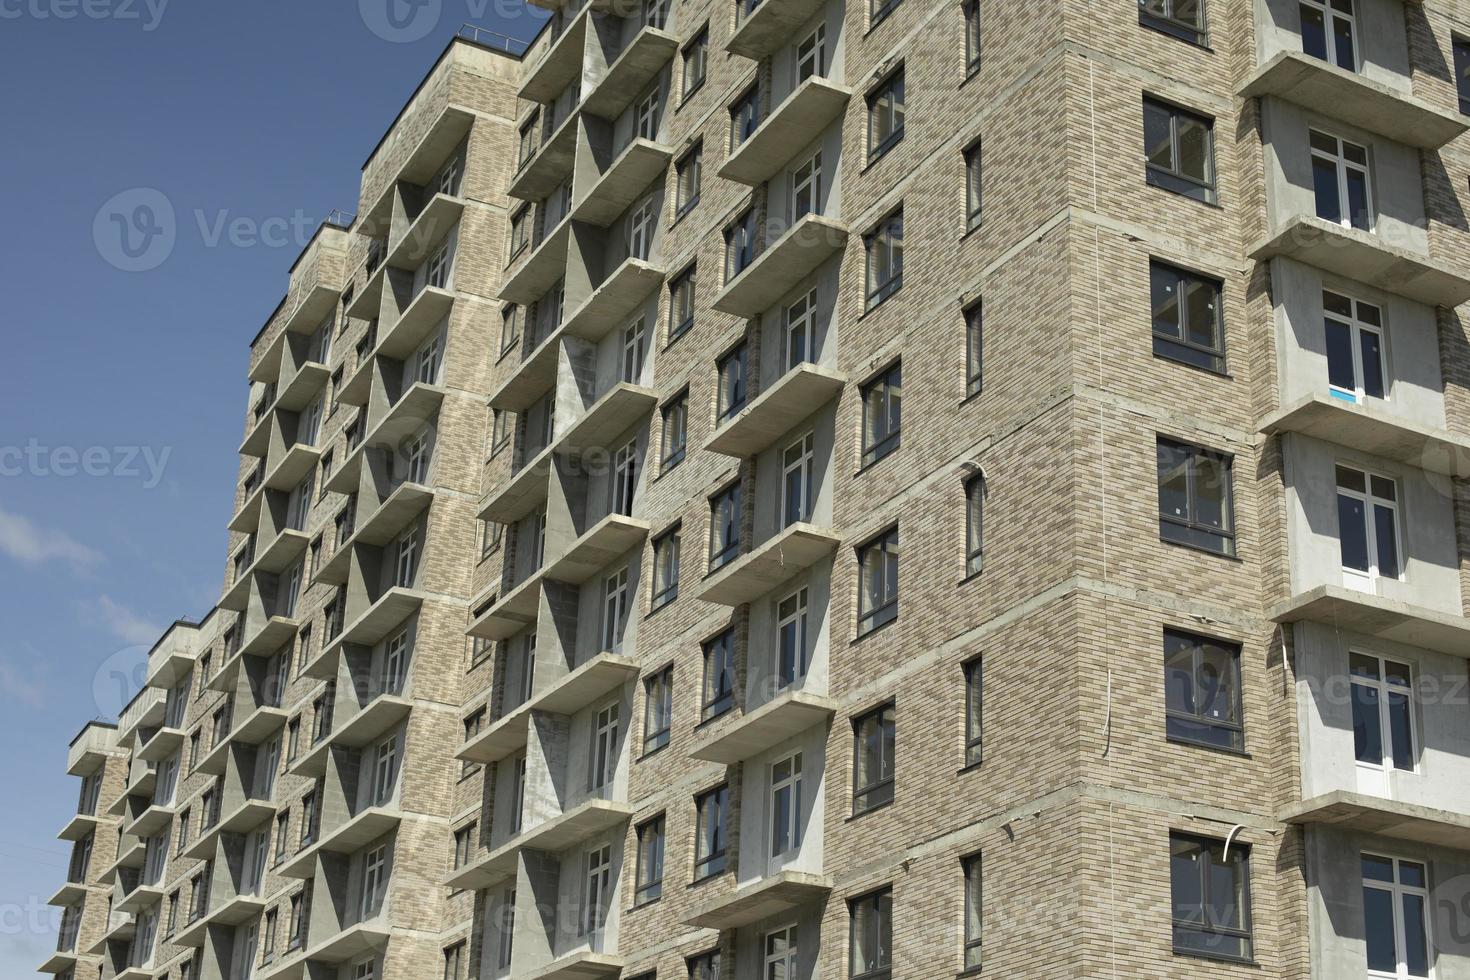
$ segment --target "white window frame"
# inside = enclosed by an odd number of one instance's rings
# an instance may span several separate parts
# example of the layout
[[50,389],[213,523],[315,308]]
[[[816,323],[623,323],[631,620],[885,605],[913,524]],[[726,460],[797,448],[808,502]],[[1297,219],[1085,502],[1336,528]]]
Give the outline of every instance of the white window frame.
[[612,849],[610,843],[603,843],[592,848],[587,852],[584,885],[583,934],[600,939],[604,927],[612,889],[611,871],[612,865],[611,853]]
[[594,792],[610,787],[614,779],[617,762],[617,750],[620,720],[620,700],[614,700],[600,707],[593,716],[592,746],[589,757],[590,787]]
[[634,138],[642,138],[655,141],[658,134],[658,115],[660,103],[660,87],[656,84],[639,98],[635,105],[633,117],[634,121]]
[[[782,757],[771,763],[769,771],[770,793],[768,811],[770,819],[770,835],[768,851],[773,861],[777,861],[798,851],[801,843],[802,819],[802,752],[796,751]],[[788,823],[783,827],[777,827],[778,803],[784,793],[789,796]],[[788,765],[790,770],[787,776],[777,779],[776,770],[781,765]],[[777,851],[784,833],[787,847]]]
[[621,362],[621,374],[623,382],[635,384],[641,379],[646,358],[647,346],[646,318],[641,316],[624,328],[622,333]]
[[[1343,138],[1325,130],[1313,128],[1309,132],[1309,151],[1313,160],[1323,160],[1332,164],[1335,170],[1341,217],[1338,223],[1341,227],[1353,229],[1348,180],[1349,171],[1359,172],[1363,178],[1368,226],[1364,231],[1371,233],[1376,230],[1376,211],[1373,194],[1371,156],[1368,147]],[[1311,143],[1312,135],[1333,141],[1336,150],[1331,154]],[[1349,146],[1362,151],[1366,164],[1361,164],[1348,158],[1345,148]]]
[[629,568],[625,566],[604,580],[603,610],[601,639],[603,652],[617,653],[621,651],[623,644],[623,632],[626,627],[628,616]]
[[448,289],[449,275],[449,242],[446,240],[437,247],[425,264],[425,288]]
[[1343,68],[1336,62],[1335,39],[1335,26],[1338,21],[1346,21],[1352,42],[1352,54],[1353,64],[1344,69],[1355,73],[1361,71],[1362,62],[1357,25],[1355,0],[1349,0],[1349,4],[1354,6],[1353,12],[1346,14],[1335,8],[1330,0],[1299,0],[1300,7],[1310,7],[1318,11],[1323,15],[1325,47],[1328,56],[1325,60],[1333,66]]
[[395,551],[394,580],[395,586],[399,588],[411,588],[416,573],[418,561],[418,529],[416,524],[401,535],[396,544]]
[[[1342,495],[1360,501],[1363,505],[1369,569],[1367,573],[1342,565],[1344,580],[1349,587],[1373,591],[1378,581],[1384,578],[1395,581],[1402,581],[1406,562],[1403,526],[1398,500],[1399,494],[1398,481],[1392,477],[1339,462],[1334,468],[1356,472],[1364,478],[1364,492],[1344,487],[1335,479],[1334,505]],[[1380,569],[1376,514],[1376,508],[1381,506],[1390,510],[1393,516],[1392,525],[1399,566],[1398,576],[1385,576]],[[1373,489],[1374,477],[1390,482],[1394,486],[1395,497],[1391,500],[1377,495]],[[1339,527],[1339,542],[1343,530]]]
[[[809,617],[809,595],[806,586],[780,599],[776,606],[777,618],[777,629],[773,668],[773,675],[782,690],[795,686],[804,680],[810,667],[808,643]],[[795,654],[792,678],[783,682],[781,661],[788,629],[794,638]]]
[[[780,526],[784,529],[798,523],[812,521],[815,500],[814,483],[815,439],[814,432],[808,431],[805,435],[790,444],[782,452],[782,463]],[[796,516],[792,518],[792,481],[794,476],[799,482],[799,499]]]
[[[818,150],[791,171],[791,192],[789,216],[789,223],[793,225],[807,215],[820,215],[822,211],[822,151]],[[799,203],[804,196],[808,198],[806,209],[802,210]]]
[[[1364,384],[1365,376],[1362,348],[1362,334],[1371,334],[1377,338],[1379,354],[1379,372],[1383,378],[1384,390],[1382,400],[1388,400],[1390,393],[1390,380],[1387,361],[1386,331],[1383,326],[1383,309],[1380,305],[1364,301],[1335,290],[1324,290],[1324,320],[1329,320],[1346,328],[1350,336],[1355,388],[1350,390],[1329,383],[1330,394],[1342,400],[1360,404],[1372,396],[1367,395]],[[1329,294],[1350,305],[1351,314],[1345,317],[1326,308],[1325,297]],[[1377,325],[1362,319],[1361,312],[1364,307],[1374,310],[1379,318]]]
[[[788,980],[797,976],[798,953],[798,924],[792,923],[764,933],[762,937],[762,980]],[[785,949],[779,952],[772,952],[772,940],[779,937],[785,940]]]
[[654,195],[647,195],[630,211],[628,237],[628,254],[631,259],[647,261],[651,254],[656,225],[657,213],[656,204]]
[[436,332],[415,351],[413,357],[413,377],[415,382],[430,385],[438,383],[442,360],[443,347],[442,336]]
[[[1393,973],[1369,970],[1366,976],[1379,980],[1423,980],[1423,976],[1433,976],[1435,971],[1432,964],[1434,952],[1432,918],[1434,912],[1427,887],[1408,886],[1402,882],[1401,865],[1410,864],[1420,868],[1427,886],[1429,871],[1428,862],[1371,852],[1361,854],[1361,859],[1369,857],[1392,863],[1393,883],[1361,877],[1363,889],[1387,892],[1392,899],[1394,938],[1397,968]],[[1421,899],[1423,912],[1424,943],[1431,959],[1428,975],[1410,974],[1406,961],[1407,941],[1407,925],[1404,914],[1404,899],[1411,896]]]
[[[1392,772],[1418,772],[1419,737],[1414,683],[1415,669],[1409,662],[1361,650],[1352,650],[1349,655],[1374,660],[1378,676],[1374,679],[1365,678],[1349,671],[1351,686],[1370,688],[1375,692],[1378,706],[1382,757],[1377,763],[1355,759],[1357,767],[1382,780],[1381,791],[1386,795],[1389,787],[1385,777]],[[1414,764],[1408,769],[1399,769],[1394,762],[1393,726],[1389,701],[1389,694],[1400,694],[1406,699],[1410,741],[1409,756]],[[1412,679],[1407,685],[1390,680],[1386,668],[1389,662],[1399,667]]]
[[[816,363],[815,343],[817,308],[817,290],[813,287],[805,295],[786,307],[782,349],[783,372],[789,372],[802,363]],[[798,338],[803,355],[800,360],[796,359],[794,352]]]
[[795,69],[794,85],[798,87],[810,77],[825,77],[827,69],[826,23],[819,23],[814,30],[795,45],[793,61]]
[[406,676],[406,669],[408,654],[408,630],[404,629],[392,636],[385,645],[382,693],[395,695],[401,693]]
[[511,821],[511,834],[519,834],[523,827],[523,816],[527,770],[527,759],[523,753],[514,760],[512,779],[513,785]]
[[378,913],[380,901],[380,892],[386,884],[387,845],[383,844],[366,853],[364,857],[360,909],[360,920],[367,920]]
[[398,748],[398,737],[396,733],[380,743],[375,750],[374,759],[372,794],[372,806],[383,806],[392,794],[397,774]]

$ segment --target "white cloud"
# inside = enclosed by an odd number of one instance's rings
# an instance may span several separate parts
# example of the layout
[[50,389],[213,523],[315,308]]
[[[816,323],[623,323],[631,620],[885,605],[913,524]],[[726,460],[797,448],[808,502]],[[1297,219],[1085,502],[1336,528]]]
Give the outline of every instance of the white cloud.
[[0,552],[23,564],[35,565],[53,561],[60,561],[71,565],[78,570],[89,569],[104,560],[101,553],[73,539],[62,531],[40,527],[25,517],[0,508]]
[[42,677],[42,667],[38,661],[31,661],[27,669],[5,661],[0,661],[0,701],[18,703],[34,708],[41,707],[45,699],[45,687]]
[[127,607],[106,595],[100,595],[87,607],[93,616],[119,640],[132,645],[150,645],[159,637],[161,630],[157,625],[145,619]]

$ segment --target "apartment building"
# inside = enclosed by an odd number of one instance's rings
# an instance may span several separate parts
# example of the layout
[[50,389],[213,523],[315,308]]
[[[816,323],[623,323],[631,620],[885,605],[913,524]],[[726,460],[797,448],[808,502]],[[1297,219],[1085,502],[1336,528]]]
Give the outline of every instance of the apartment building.
[[91,725],[73,746],[70,772],[101,780],[106,816],[84,803],[63,836],[118,855],[94,883],[85,860],[53,902],[68,909],[51,973],[90,980],[629,978],[1250,977],[1470,978],[1470,617],[1470,339],[1457,311],[1470,301],[1470,3],[1465,0],[1039,0],[535,0],[550,19],[527,48],[473,30],[453,40],[365,163],[357,216],[325,224],[292,269],[288,294],[252,344],[242,460],[221,602],[198,624],[176,623],[150,656],[148,682],[113,731]]

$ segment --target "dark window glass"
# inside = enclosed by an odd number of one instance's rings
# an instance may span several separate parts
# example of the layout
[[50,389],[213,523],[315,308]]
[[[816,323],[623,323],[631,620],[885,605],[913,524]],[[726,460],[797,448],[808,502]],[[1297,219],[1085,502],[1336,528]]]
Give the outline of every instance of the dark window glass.
[[1171,833],[1171,885],[1173,913],[1173,947],[1176,952],[1245,961],[1252,958],[1252,946],[1249,889],[1249,848],[1237,839],[1232,841],[1227,855],[1224,842]]
[[1151,307],[1154,351],[1157,355],[1214,371],[1223,373],[1225,365],[1221,295],[1222,285],[1219,281],[1159,262],[1150,262]]
[[1170,739],[1244,752],[1240,679],[1240,645],[1175,630],[1166,630],[1164,635],[1165,682],[1167,710],[1167,734]]
[[1200,45],[1206,44],[1205,0],[1139,0],[1139,19],[1141,24],[1156,28],[1181,39]]
[[1216,203],[1213,139],[1213,121],[1167,103],[1145,98],[1143,106],[1147,182],[1151,184],[1208,203]]
[[896,364],[887,371],[863,387],[863,466],[869,465],[887,456],[899,447],[901,432],[902,380],[901,364]]
[[1232,479],[1233,462],[1231,457],[1198,447],[1159,437],[1157,444],[1157,465],[1159,492],[1160,532],[1162,539],[1233,557],[1236,552],[1234,525]]

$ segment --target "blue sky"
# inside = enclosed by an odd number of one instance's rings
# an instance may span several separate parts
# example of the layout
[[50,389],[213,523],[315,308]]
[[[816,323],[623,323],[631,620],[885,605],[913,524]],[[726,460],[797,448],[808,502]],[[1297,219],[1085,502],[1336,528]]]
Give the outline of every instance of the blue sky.
[[[355,210],[361,164],[459,25],[468,22],[521,38],[533,37],[543,16],[515,0],[252,0],[246,3],[152,0],[0,0],[0,284],[7,300],[0,314],[0,611],[0,723],[0,785],[22,788],[0,840],[0,976],[29,975],[54,946],[54,920],[41,904],[64,878],[68,848],[53,837],[76,803],[77,781],[63,774],[66,744],[88,719],[115,716],[122,697],[106,680],[114,667],[134,665],[168,622],[206,613],[220,592],[246,398],[247,345],[285,292],[288,270],[313,226],[335,208]],[[166,206],[175,216],[172,249],[146,251],[136,264],[157,266],[132,272],[104,206],[119,196],[144,231]]]

